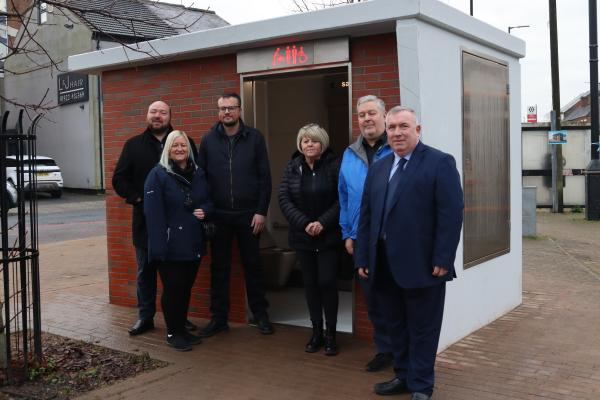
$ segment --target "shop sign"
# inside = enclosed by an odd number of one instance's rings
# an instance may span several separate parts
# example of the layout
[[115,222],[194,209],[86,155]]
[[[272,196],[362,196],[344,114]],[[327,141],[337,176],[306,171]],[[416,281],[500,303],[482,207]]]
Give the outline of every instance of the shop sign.
[[63,105],[88,101],[89,97],[88,75],[73,73],[64,73],[57,76],[58,94],[58,104]]
[[320,64],[349,61],[349,45],[347,37],[315,41],[299,42],[290,42],[262,48],[242,51],[237,54],[237,72],[241,73],[289,68],[306,67]]

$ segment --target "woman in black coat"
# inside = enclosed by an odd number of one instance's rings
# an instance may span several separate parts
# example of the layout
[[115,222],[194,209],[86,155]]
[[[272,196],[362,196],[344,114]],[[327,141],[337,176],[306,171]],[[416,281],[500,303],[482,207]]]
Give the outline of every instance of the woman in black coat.
[[148,254],[149,262],[156,262],[163,285],[161,303],[168,332],[167,343],[179,351],[191,351],[191,345],[200,343],[201,339],[197,336],[190,334],[185,327],[192,287],[194,283],[201,258],[206,253],[201,221],[213,210],[209,199],[204,171],[196,166],[190,147],[190,143],[185,133],[181,131],[173,131],[168,136],[159,163],[150,172],[145,182],[144,191],[144,210],[148,231]]
[[[302,270],[305,293],[313,328],[313,333],[305,348],[306,352],[312,353],[317,351],[324,345],[326,355],[334,355],[338,353],[335,334],[337,321],[338,301],[337,275],[341,244],[341,236],[339,224],[338,179],[339,161],[328,147],[329,139],[325,130],[316,124],[309,124],[300,129],[297,138],[298,151],[287,165],[279,191],[279,205],[289,224],[289,244],[296,251]],[[323,313],[326,321],[326,332],[323,336]]]

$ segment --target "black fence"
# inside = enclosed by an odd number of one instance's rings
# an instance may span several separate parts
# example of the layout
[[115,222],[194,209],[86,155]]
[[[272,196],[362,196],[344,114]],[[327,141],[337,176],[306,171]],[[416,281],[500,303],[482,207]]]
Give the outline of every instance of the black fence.
[[34,159],[36,155],[36,139],[35,130],[41,115],[36,116],[26,133],[23,129],[23,110],[19,114],[15,129],[7,129],[8,111],[4,113],[0,130],[0,185],[4,186],[0,194],[0,206],[1,254],[2,258],[0,278],[0,304],[3,311],[0,315],[0,384],[9,384],[27,378],[32,364],[42,360],[38,235],[38,215],[36,189],[37,183],[35,168],[23,168],[29,159]]

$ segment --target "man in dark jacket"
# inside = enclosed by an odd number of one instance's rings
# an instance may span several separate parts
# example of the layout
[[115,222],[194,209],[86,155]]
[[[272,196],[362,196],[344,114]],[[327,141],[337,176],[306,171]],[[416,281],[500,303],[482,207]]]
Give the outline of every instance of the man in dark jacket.
[[207,337],[228,329],[229,291],[233,237],[237,240],[243,267],[249,305],[259,331],[264,334],[271,334],[274,330],[267,313],[268,303],[265,296],[264,281],[259,251],[260,234],[264,228],[271,194],[271,176],[265,140],[259,131],[244,124],[240,118],[241,112],[241,100],[238,94],[223,94],[218,100],[219,121],[202,139],[199,156],[199,164],[206,172],[211,197],[214,204],[214,218],[217,227],[215,237],[211,243],[211,321],[201,332],[200,336]]
[[[153,318],[155,314],[157,275],[156,267],[148,261],[147,238],[147,231],[143,208],[143,188],[147,175],[158,162],[168,133],[172,131],[171,120],[171,111],[169,105],[162,101],[156,101],[149,106],[146,118],[147,127],[144,132],[127,140],[125,144],[113,174],[112,185],[117,194],[133,206],[132,219],[132,236],[136,254],[137,268],[137,295],[139,314],[139,319],[129,330],[130,335],[138,335],[154,328]],[[191,149],[196,155],[196,147],[190,138]],[[188,322],[188,329],[194,327]]]

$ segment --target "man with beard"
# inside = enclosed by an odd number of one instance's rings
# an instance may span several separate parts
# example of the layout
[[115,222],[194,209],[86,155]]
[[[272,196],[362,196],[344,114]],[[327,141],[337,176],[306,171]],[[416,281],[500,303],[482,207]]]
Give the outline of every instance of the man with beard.
[[218,112],[219,120],[202,139],[199,157],[199,164],[205,171],[214,208],[214,218],[216,226],[215,236],[211,243],[211,321],[200,333],[200,337],[209,337],[228,329],[229,291],[233,239],[236,237],[243,267],[248,301],[257,327],[262,334],[272,334],[274,330],[267,313],[268,303],[265,296],[264,282],[259,250],[260,234],[264,228],[271,194],[271,176],[265,140],[259,131],[244,124],[240,117],[241,98],[235,93],[227,93],[218,98]]
[[[113,173],[112,184],[115,192],[133,206],[132,215],[132,236],[135,249],[137,265],[137,294],[139,317],[137,321],[129,330],[129,334],[133,336],[141,334],[154,328],[153,318],[156,311],[157,273],[156,266],[148,262],[147,237],[147,231],[143,208],[143,191],[144,183],[149,172],[158,162],[167,136],[173,129],[170,123],[171,119],[171,110],[169,105],[162,101],[156,101],[149,106],[146,117],[147,127],[144,132],[127,140]],[[194,143],[190,137],[191,150],[196,156],[197,152]],[[186,326],[190,331],[197,328],[187,320]]]

